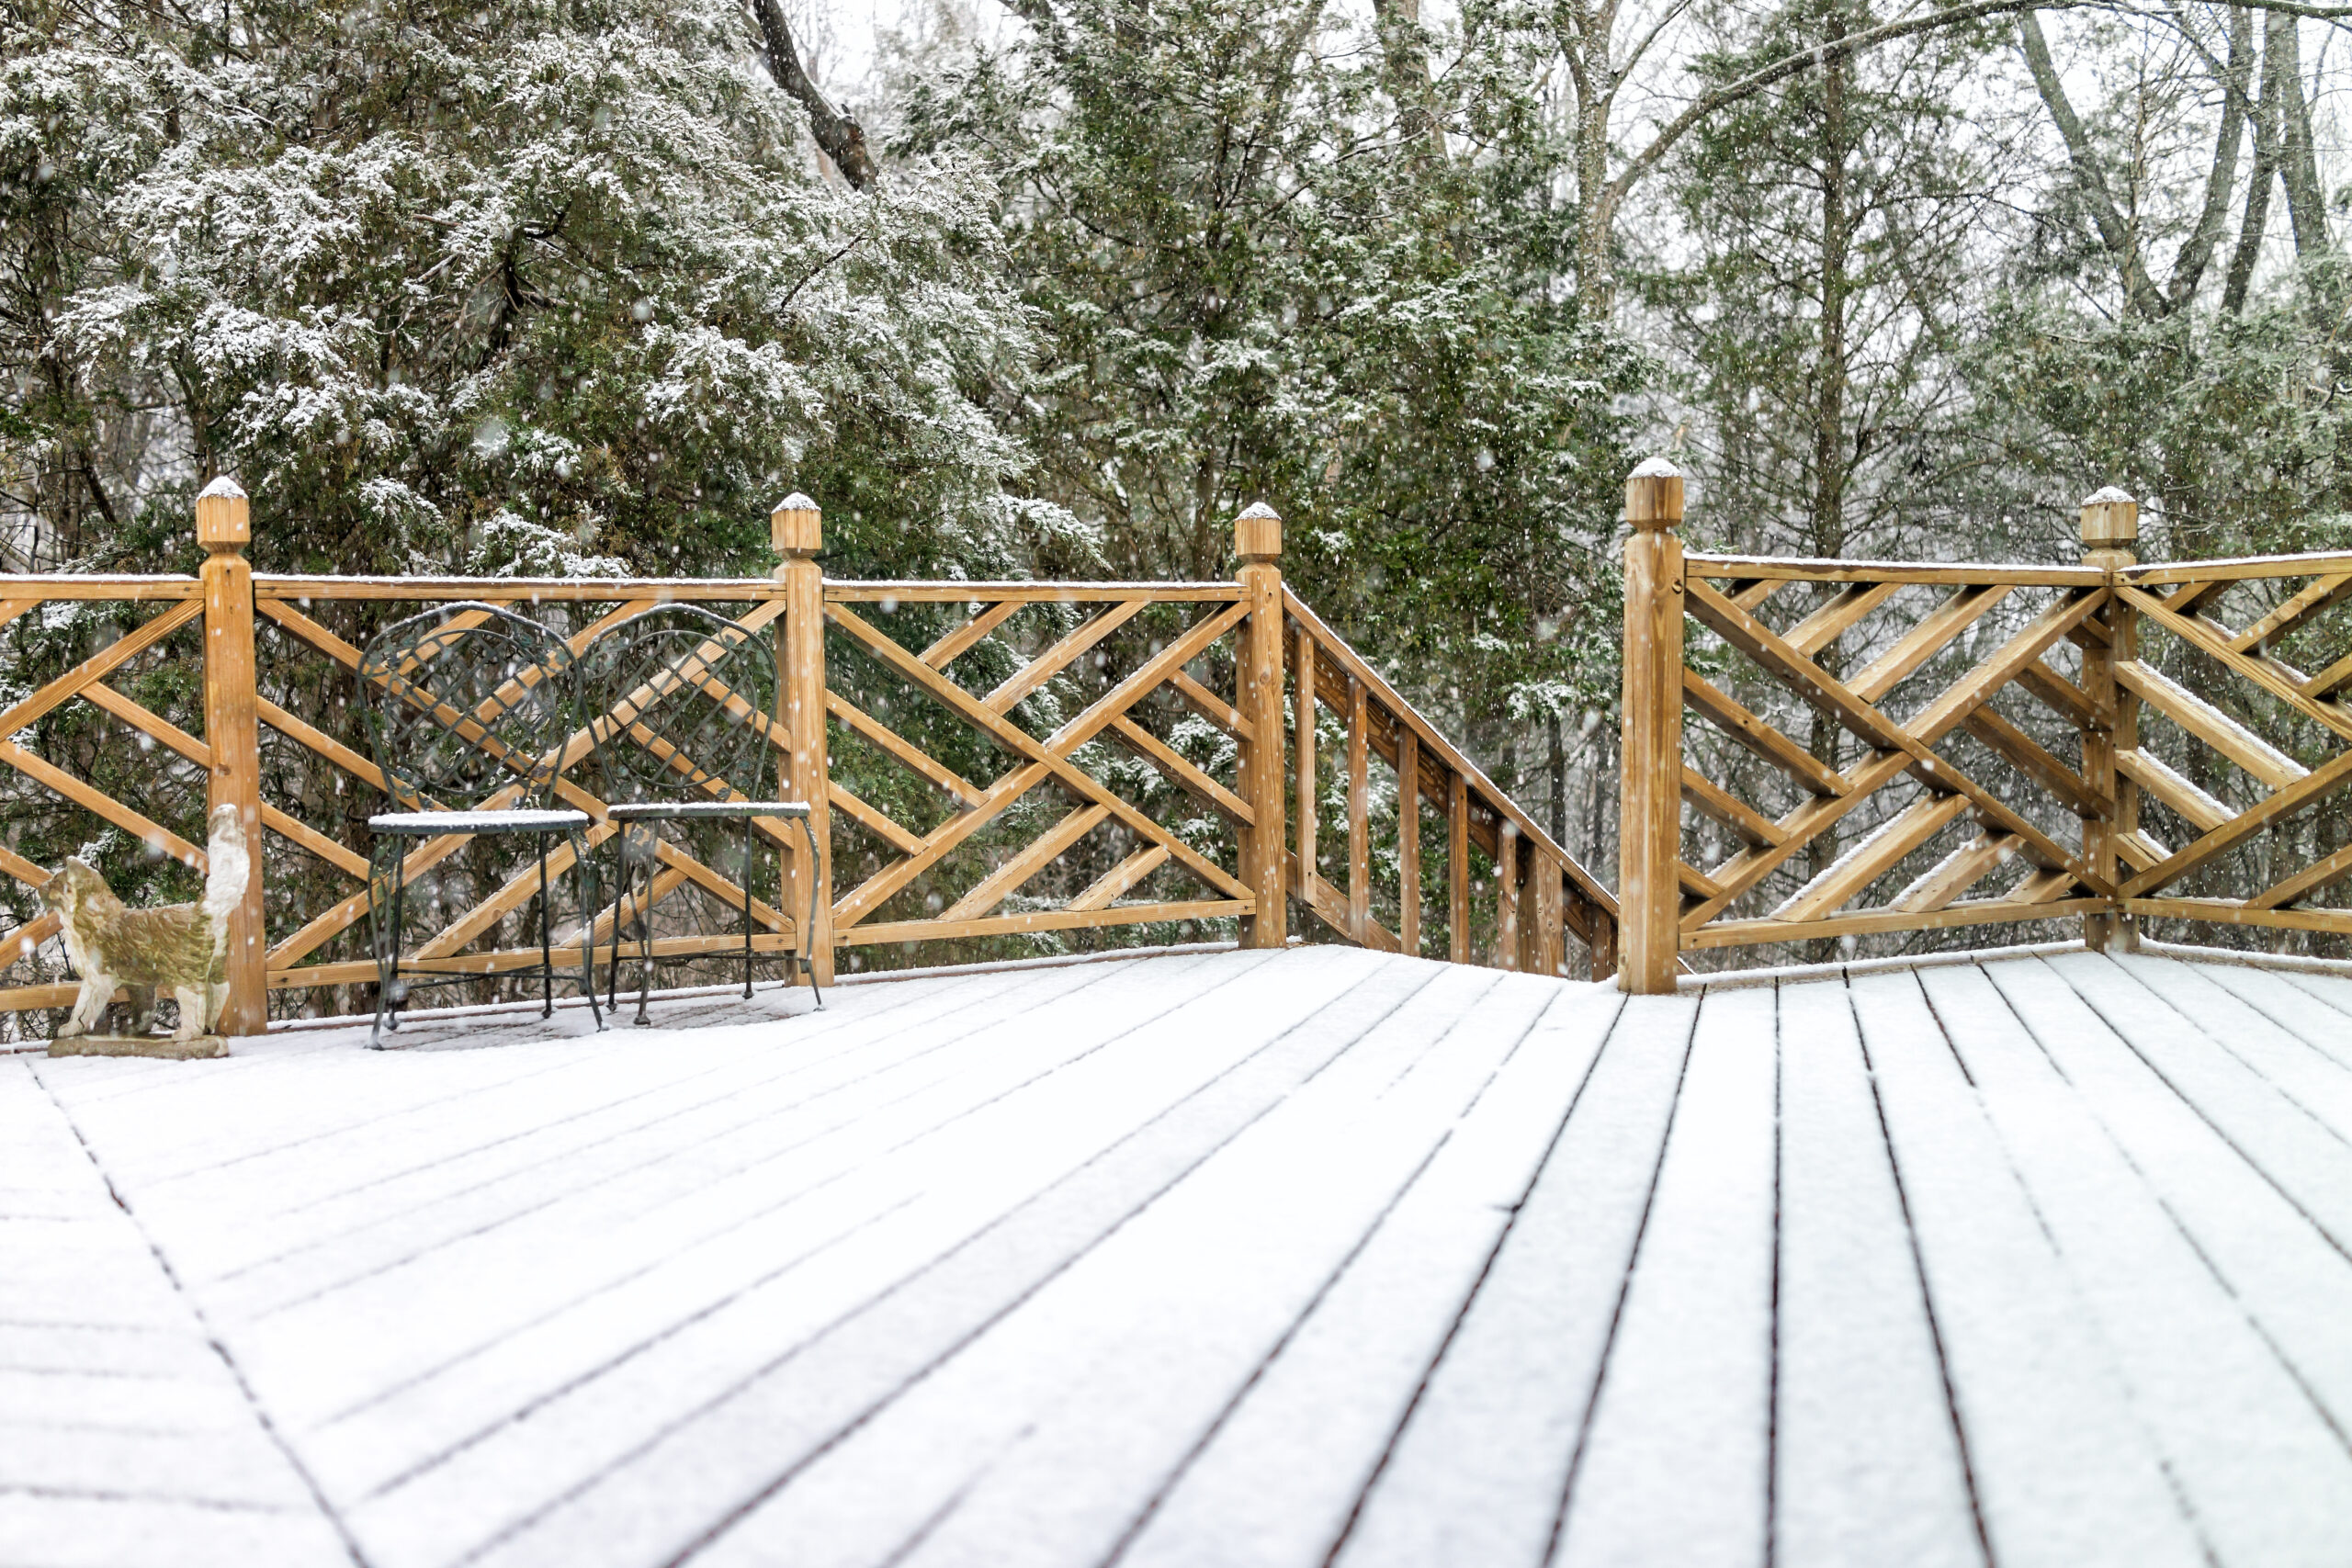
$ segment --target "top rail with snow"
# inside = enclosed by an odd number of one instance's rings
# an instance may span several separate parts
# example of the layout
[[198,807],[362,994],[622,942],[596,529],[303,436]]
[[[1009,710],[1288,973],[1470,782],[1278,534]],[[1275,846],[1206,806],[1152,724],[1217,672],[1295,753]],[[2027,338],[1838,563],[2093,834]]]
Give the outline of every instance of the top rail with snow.
[[2235,923],[2352,935],[2352,909],[2319,904],[2318,896],[2352,873],[2352,821],[2321,808],[2352,776],[2352,650],[2330,612],[2352,598],[2352,556],[2341,553],[2154,565],[2136,562],[2138,506],[2120,491],[2101,491],[2082,507],[2082,563],[2044,567],[1804,560],[1685,553],[1679,536],[1683,481],[1668,465],[1645,464],[1628,483],[1621,863],[1625,986],[1668,991],[1686,952],[1971,925],[2079,919],[2090,946],[2131,945],[2144,919]]
[[[777,637],[783,708],[768,725],[790,795],[813,804],[814,863],[786,839],[744,849],[722,833],[661,842],[653,889],[658,958],[741,953],[747,886],[754,949],[777,959],[807,950],[822,979],[854,949],[915,948],[931,959],[990,956],[1045,932],[1126,932],[1165,941],[1228,921],[1247,946],[1285,942],[1291,907],[1344,942],[1565,974],[1576,944],[1596,976],[1614,967],[1615,907],[1608,890],[1281,582],[1279,520],[1261,507],[1237,521],[1237,579],[1222,582],[867,582],[825,580],[817,562],[822,515],[796,496],[771,521],[781,564],[770,580],[356,578],[254,574],[244,558],[248,503],[233,485],[215,484],[198,503],[198,536],[209,556],[198,576],[0,578],[0,626],[96,649],[9,706],[0,735],[13,817],[69,845],[95,823],[104,842],[203,871],[195,826],[217,802],[237,803],[264,852],[231,937],[229,1033],[263,1028],[273,992],[313,1010],[362,1008],[376,969],[363,944],[369,896],[365,820],[381,795],[355,703],[361,650],[374,628],[426,603],[470,600],[523,604],[560,629],[574,653],[662,604],[705,604]],[[417,967],[484,979],[537,963],[537,869],[492,838],[453,833],[414,845],[404,867]],[[23,983],[0,990],[0,1012],[60,1007],[74,994],[54,968],[55,918],[37,914],[0,947]],[[589,812],[591,853],[616,831],[594,791],[583,730],[555,759],[559,801]],[[52,869],[0,849],[0,871],[36,887]],[[568,911],[606,945],[620,910]],[[813,932],[786,912],[808,907],[806,877],[819,880]],[[568,845],[548,855],[560,885],[571,863]]]

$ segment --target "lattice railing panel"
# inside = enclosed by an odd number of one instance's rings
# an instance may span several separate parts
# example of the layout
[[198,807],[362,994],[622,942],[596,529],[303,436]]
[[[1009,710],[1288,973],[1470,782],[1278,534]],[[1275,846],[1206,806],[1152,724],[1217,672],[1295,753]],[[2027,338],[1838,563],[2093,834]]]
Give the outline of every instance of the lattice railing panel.
[[[74,997],[53,914],[42,908],[36,893],[67,852],[90,854],[118,891],[133,903],[191,897],[208,863],[201,845],[211,752],[204,739],[201,694],[187,676],[192,660],[200,656],[203,605],[188,579],[84,579],[0,597],[0,631],[16,671],[0,715],[0,806],[6,829],[0,867],[11,882],[13,922],[0,943],[0,958],[21,1006],[62,1006]],[[27,680],[24,672],[51,670],[47,679]]]
[[2081,690],[2069,639],[2095,640],[2109,594],[2091,581],[2014,581],[1996,572],[1691,558],[1686,604],[1693,624],[1681,694],[1690,723],[1681,791],[1694,823],[1679,872],[1682,941],[1690,947],[1804,941],[1888,931],[2047,918],[2107,895],[2078,829],[2082,756],[2067,737],[2052,733],[2051,694]]
[[1225,827],[1255,820],[1237,784],[1238,750],[1203,742],[1204,726],[1231,738],[1236,634],[1248,612],[1236,589],[1070,588],[829,584],[828,709],[835,756],[830,794],[842,841],[836,852],[835,942],[842,945],[987,939],[1121,924],[1204,922],[1240,917],[1255,908]]
[[2138,569],[2126,573],[2118,593],[2137,615],[2139,637],[2134,658],[2118,665],[2117,676],[2137,715],[2138,743],[2117,757],[2136,818],[2123,841],[2129,872],[2120,891],[2136,915],[2322,931],[2352,931],[2344,882],[2352,875],[2352,818],[2343,808],[2342,789],[2352,781],[2352,556]]

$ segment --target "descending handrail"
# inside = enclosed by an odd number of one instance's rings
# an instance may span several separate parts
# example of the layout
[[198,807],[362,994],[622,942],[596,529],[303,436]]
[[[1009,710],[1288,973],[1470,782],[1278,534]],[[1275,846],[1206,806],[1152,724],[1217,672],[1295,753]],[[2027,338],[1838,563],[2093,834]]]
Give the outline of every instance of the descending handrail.
[[[1314,741],[1311,725],[1299,725],[1293,754],[1294,814],[1302,845],[1291,858],[1291,889],[1323,923],[1354,942],[1419,953],[1419,855],[1417,831],[1400,838],[1398,903],[1401,928],[1393,935],[1371,918],[1367,772],[1369,759],[1376,754],[1394,768],[1401,795],[1410,778],[1414,800],[1428,799],[1447,818],[1453,852],[1448,856],[1449,957],[1459,963],[1470,959],[1469,859],[1462,851],[1473,843],[1487,855],[1497,873],[1496,947],[1509,955],[1509,966],[1555,974],[1566,960],[1559,942],[1564,931],[1587,944],[1596,978],[1613,970],[1617,901],[1597,880],[1287,587],[1282,604],[1294,631],[1291,682],[1294,694],[1306,694],[1344,718],[1347,740],[1346,880],[1336,887],[1313,870],[1318,814],[1313,805]],[[1312,682],[1305,674],[1311,653]]]

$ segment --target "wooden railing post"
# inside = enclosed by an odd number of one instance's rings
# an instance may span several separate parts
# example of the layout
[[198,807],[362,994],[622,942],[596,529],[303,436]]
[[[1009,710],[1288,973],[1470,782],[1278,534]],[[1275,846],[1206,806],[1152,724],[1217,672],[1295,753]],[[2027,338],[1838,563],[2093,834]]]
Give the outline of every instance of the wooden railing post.
[[1420,809],[1419,739],[1408,726],[1397,726],[1397,805],[1399,848],[1398,897],[1398,939],[1401,951],[1408,955],[1420,955]]
[[1507,817],[1500,817],[1497,828],[1497,849],[1495,860],[1497,909],[1493,965],[1497,968],[1513,972],[1521,968],[1520,903],[1521,899],[1521,837],[1516,824]]
[[[2117,844],[2138,830],[2138,785],[2116,769],[2117,752],[2136,750],[2138,744],[2138,698],[2115,680],[2115,665],[2137,659],[2137,612],[2115,597],[2096,616],[2096,632],[2082,638],[2084,690],[2099,712],[2112,712],[2112,727],[2102,733],[2096,718],[2083,735],[2084,774],[2102,814],[2085,819],[2085,858],[2095,873],[2113,886],[2122,880]],[[2097,491],[2081,502],[2079,520],[2085,563],[2110,571],[2135,564],[2139,506],[2127,492],[2110,485]],[[2084,941],[2092,951],[2129,950],[2137,946],[2136,919],[2119,909],[2083,917]]]
[[[1240,829],[1239,877],[1250,889],[1257,911],[1242,919],[1240,939],[1242,947],[1281,949],[1287,940],[1287,904],[1284,873],[1286,812],[1283,761],[1283,660],[1280,519],[1272,509],[1261,502],[1244,511],[1234,523],[1238,580],[1247,593],[1250,611],[1242,631],[1236,700],[1251,730],[1242,749],[1239,792],[1255,815],[1256,824]],[[1301,677],[1298,702],[1312,716],[1311,666]],[[1301,832],[1302,856],[1311,862],[1312,829]]]
[[1566,949],[1564,896],[1565,867],[1539,849],[1531,854],[1531,908],[1527,919],[1529,971],[1547,976],[1557,977],[1565,973]]
[[1303,903],[1310,903],[1317,870],[1319,812],[1316,680],[1317,652],[1311,631],[1303,626],[1297,627],[1293,645],[1292,692],[1293,695],[1292,792],[1295,838],[1296,879],[1293,890]]
[[793,854],[785,887],[785,912],[797,922],[804,921],[810,899],[810,879],[815,879],[815,930],[798,933],[820,986],[831,983],[835,968],[830,874],[830,811],[822,570],[815,558],[821,547],[821,513],[814,500],[796,491],[772,512],[772,542],[782,559],[774,575],[786,588],[783,636],[778,647],[781,719],[790,743],[786,788],[788,795],[809,805],[808,828],[818,852],[813,866],[802,855]]
[[1624,546],[1624,617],[1622,712],[1620,911],[1622,917],[1620,987],[1634,994],[1670,994],[1674,991],[1679,947],[1679,839],[1682,758],[1684,582],[1683,548],[1677,531],[1684,511],[1684,481],[1679,470],[1660,457],[1638,465],[1627,482],[1625,516],[1633,530]]
[[209,553],[200,570],[205,626],[203,664],[206,739],[211,756],[207,814],[226,803],[236,806],[248,847],[250,868],[243,899],[232,917],[225,958],[227,992],[216,1032],[226,1036],[264,1033],[268,1021],[264,857],[262,848],[254,594],[251,568],[243,554],[250,534],[248,497],[235,482],[223,475],[207,485],[195,502],[197,540]]
[[1451,963],[1467,964],[1473,960],[1470,930],[1468,802],[1466,781],[1461,772],[1451,772],[1448,778],[1447,812],[1448,851],[1448,958]]

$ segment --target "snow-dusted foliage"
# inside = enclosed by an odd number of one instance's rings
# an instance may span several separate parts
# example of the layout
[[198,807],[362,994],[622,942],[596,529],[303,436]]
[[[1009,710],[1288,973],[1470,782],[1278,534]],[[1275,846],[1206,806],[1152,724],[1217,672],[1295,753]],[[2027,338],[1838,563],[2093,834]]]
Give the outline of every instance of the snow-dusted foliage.
[[62,7],[0,62],[0,175],[8,197],[5,364],[13,383],[0,464],[78,557],[167,565],[195,483],[232,471],[255,498],[255,557],[266,564],[346,571],[713,570],[758,566],[767,507],[793,487],[825,498],[842,542],[899,568],[1010,564],[1034,536],[1070,547],[1065,514],[1002,498],[1023,456],[967,392],[1027,354],[1027,323],[1001,273],[986,188],[954,159],[902,162],[875,191],[849,193],[820,176],[798,109],[761,71],[749,22],[729,0],[487,0],[401,6],[296,0],[204,13]]

